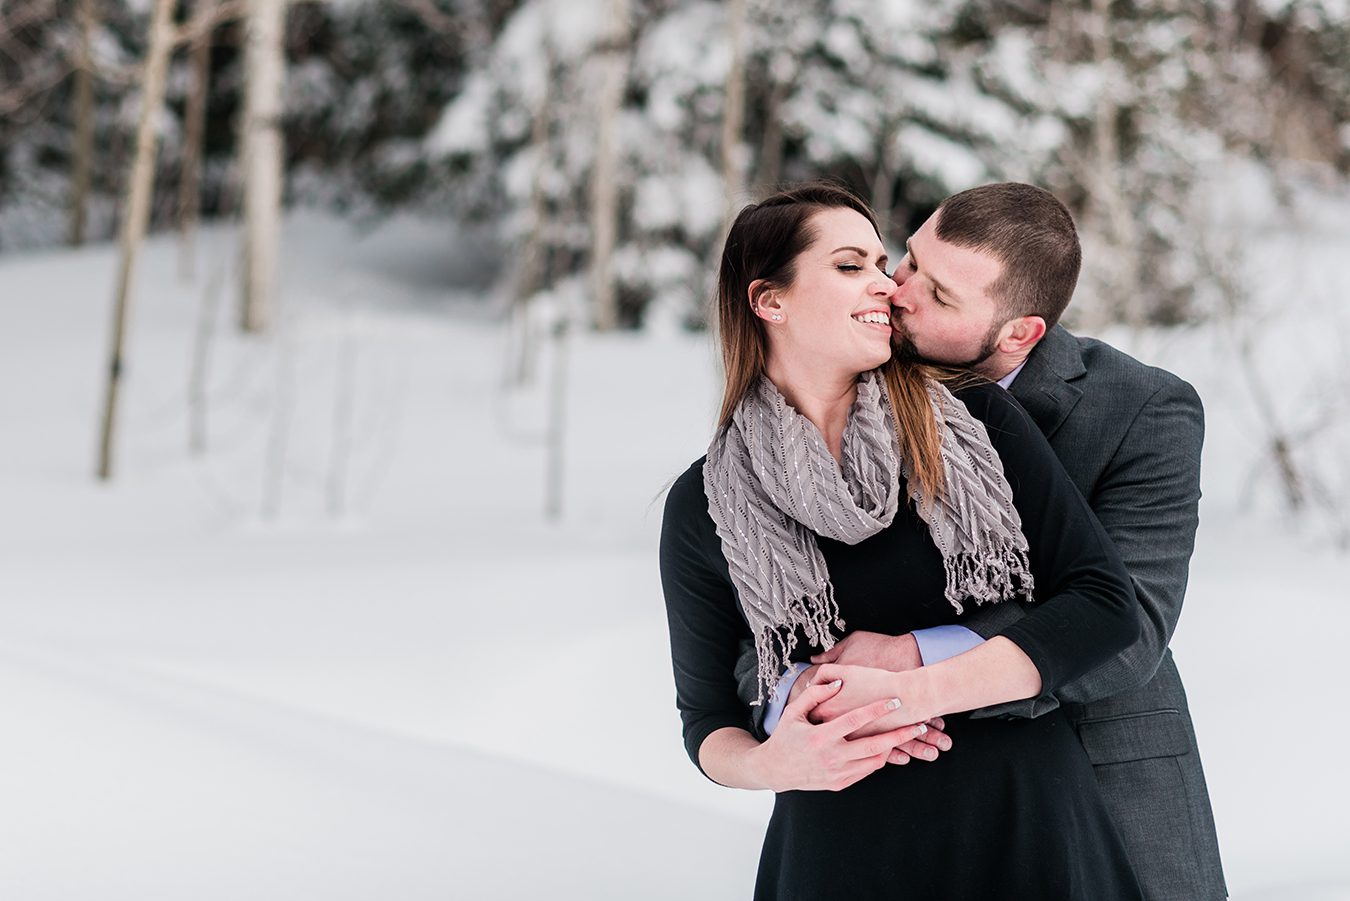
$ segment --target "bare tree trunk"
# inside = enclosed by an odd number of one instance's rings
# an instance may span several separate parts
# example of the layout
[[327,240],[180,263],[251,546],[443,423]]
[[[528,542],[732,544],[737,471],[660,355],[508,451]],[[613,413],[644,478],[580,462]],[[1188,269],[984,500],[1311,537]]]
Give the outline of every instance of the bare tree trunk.
[[545,486],[545,517],[550,521],[558,521],[562,517],[564,474],[566,381],[569,344],[570,318],[565,311],[560,311],[553,327],[552,370],[547,408]]
[[745,0],[728,0],[727,8],[728,24],[728,38],[731,52],[725,90],[723,125],[721,140],[722,172],[724,182],[723,235],[729,230],[732,218],[739,205],[744,188],[740,149],[745,113],[744,30]]
[[335,519],[341,518],[348,511],[349,473],[356,427],[356,404],[359,324],[358,315],[354,308],[347,311],[344,333],[339,346],[334,385],[334,405],[332,425],[332,456],[326,482],[328,515]]
[[219,314],[220,303],[225,281],[225,264],[221,263],[211,276],[204,292],[196,329],[187,392],[189,411],[189,452],[195,456],[203,455],[207,448],[207,384],[209,372],[209,358]]
[[270,429],[265,458],[261,512],[263,520],[274,521],[280,516],[287,474],[289,443],[289,431],[293,421],[298,388],[296,369],[296,329],[298,325],[294,310],[290,310],[278,320],[275,342],[275,385],[273,393]]
[[893,224],[891,220],[893,209],[898,167],[893,164],[891,151],[898,126],[896,122],[888,121],[883,124],[877,148],[877,160],[871,186],[871,206],[881,221],[883,234],[890,234]]
[[547,166],[551,127],[553,120],[555,52],[551,40],[546,40],[544,93],[532,125],[531,148],[535,161],[530,198],[530,224],[522,256],[522,272],[517,282],[512,304],[510,329],[514,339],[507,360],[507,384],[515,386],[527,384],[532,378],[537,351],[535,325],[530,314],[531,299],[544,285],[546,276],[544,234],[548,212],[543,186],[543,176]]
[[630,48],[629,0],[609,0],[611,32],[597,59],[596,66],[599,83],[597,110],[597,144],[590,191],[592,228],[591,279],[595,327],[600,331],[614,330],[618,323],[617,294],[612,271],[612,254],[617,241],[618,221],[618,119],[628,75]]
[[244,218],[241,329],[257,334],[266,331],[273,316],[277,283],[282,175],[281,93],[284,76],[283,38],[286,0],[251,0],[246,51],[246,92],[243,128],[243,206]]
[[781,178],[782,165],[784,152],[784,137],[781,120],[780,108],[788,93],[788,85],[776,80],[770,89],[766,107],[766,116],[758,163],[758,185],[762,189],[777,185]]
[[[1118,120],[1120,108],[1110,93],[1110,88],[1103,85],[1098,91],[1093,126],[1095,172],[1089,183],[1092,187],[1091,201],[1112,251],[1112,270],[1107,282],[1108,306],[1125,312],[1125,322],[1135,328],[1141,327],[1148,318],[1140,303],[1140,244],[1137,226],[1122,179],[1127,165],[1121,156]],[[1094,60],[1097,71],[1106,73],[1113,55],[1111,0],[1092,0],[1093,13],[1092,42]]]
[[195,234],[200,214],[200,171],[203,146],[206,108],[209,91],[209,69],[213,30],[207,25],[216,12],[217,0],[197,0],[189,28],[196,36],[190,50],[191,82],[186,100],[184,146],[178,201],[178,223],[180,230],[179,274],[181,279],[190,280],[193,274]]
[[137,255],[146,231],[154,177],[157,142],[155,119],[163,101],[167,68],[174,36],[171,18],[174,0],[155,0],[143,77],[142,102],[138,123],[136,152],[129,182],[120,238],[121,254],[116,288],[112,343],[101,432],[98,477],[107,481],[112,475],[112,446],[123,365],[123,355],[130,298]]
[[78,60],[74,78],[74,137],[72,153],[72,186],[68,243],[72,246],[80,246],[84,242],[86,229],[88,200],[92,178],[92,165],[94,145],[94,77],[91,45],[97,24],[95,0],[80,0],[76,13],[79,33]]

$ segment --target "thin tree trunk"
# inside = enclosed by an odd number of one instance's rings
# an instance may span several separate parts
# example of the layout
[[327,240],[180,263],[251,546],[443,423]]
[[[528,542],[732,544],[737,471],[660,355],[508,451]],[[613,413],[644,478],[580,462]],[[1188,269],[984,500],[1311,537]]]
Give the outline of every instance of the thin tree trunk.
[[289,430],[292,423],[296,400],[297,386],[294,330],[296,326],[294,311],[290,311],[278,324],[275,351],[276,378],[265,464],[261,513],[264,520],[273,521],[280,516],[287,472],[287,460],[289,444]]
[[206,25],[215,13],[218,0],[197,0],[190,29],[197,36],[190,50],[191,83],[186,100],[184,146],[178,202],[178,220],[180,235],[179,276],[186,280],[193,276],[195,235],[200,213],[200,175],[207,100],[209,95],[210,59],[213,31]]
[[877,149],[877,161],[871,184],[871,200],[872,208],[881,220],[883,234],[890,234],[893,228],[892,217],[895,189],[897,181],[897,168],[892,162],[890,149],[894,144],[897,127],[896,123],[887,121],[883,126]]
[[246,51],[246,98],[243,128],[243,201],[244,223],[241,327],[245,332],[258,333],[266,331],[274,314],[277,281],[282,181],[281,93],[284,74],[283,38],[286,0],[251,0]]
[[195,333],[187,391],[189,411],[189,452],[198,457],[206,452],[208,443],[207,432],[208,403],[207,386],[209,371],[209,358],[219,314],[220,303],[225,281],[225,266],[222,262],[216,269],[209,280],[204,292]]
[[567,368],[569,345],[570,322],[565,314],[560,314],[553,327],[552,367],[547,408],[545,480],[545,515],[547,520],[555,522],[561,520],[563,505],[565,433],[566,418],[565,412]]
[[94,145],[94,78],[91,46],[97,25],[95,0],[80,0],[76,13],[79,33],[78,61],[74,76],[74,138],[72,152],[72,186],[68,243],[72,246],[81,246],[85,239],[88,202],[92,178],[92,165]]
[[348,490],[350,462],[352,456],[356,426],[356,406],[359,322],[356,310],[348,309],[344,332],[339,346],[335,377],[335,388],[332,427],[332,454],[326,484],[328,515],[335,519],[341,518],[348,510]]
[[136,152],[130,177],[120,236],[121,257],[116,287],[112,342],[102,421],[98,470],[99,478],[106,480],[112,476],[112,447],[122,373],[127,318],[137,255],[146,231],[154,181],[157,138],[155,119],[163,101],[167,68],[174,36],[171,19],[174,0],[154,0],[147,55],[144,69],[141,108],[138,121]]
[[548,214],[543,179],[547,166],[553,116],[555,52],[551,41],[546,41],[544,94],[532,124],[531,145],[534,161],[530,200],[530,224],[522,256],[522,270],[512,303],[511,327],[515,340],[508,362],[507,383],[516,386],[527,384],[532,379],[537,353],[535,327],[530,314],[531,299],[544,285],[546,276],[545,229]]
[[599,86],[596,152],[590,191],[592,228],[591,277],[595,327],[600,331],[612,330],[618,325],[617,293],[612,271],[612,254],[617,241],[618,221],[618,119],[627,80],[630,49],[629,0],[609,0],[611,34],[597,62]]
[[780,182],[784,150],[784,137],[781,120],[780,108],[788,93],[788,85],[775,81],[770,90],[766,105],[765,122],[758,163],[758,183],[761,190],[776,186]]
[[[1105,85],[1098,90],[1093,127],[1096,172],[1093,180],[1093,199],[1112,246],[1114,271],[1108,287],[1109,305],[1125,311],[1127,324],[1137,328],[1143,325],[1147,317],[1140,303],[1140,270],[1138,230],[1122,180],[1127,164],[1122,160],[1118,128],[1119,107]],[[1092,48],[1097,71],[1106,72],[1113,55],[1111,19],[1111,0],[1093,0]]]
[[727,10],[728,22],[728,38],[731,52],[725,90],[723,125],[721,140],[721,158],[724,187],[723,233],[729,230],[733,215],[738,207],[744,187],[740,151],[745,112],[744,34],[745,0],[728,0]]

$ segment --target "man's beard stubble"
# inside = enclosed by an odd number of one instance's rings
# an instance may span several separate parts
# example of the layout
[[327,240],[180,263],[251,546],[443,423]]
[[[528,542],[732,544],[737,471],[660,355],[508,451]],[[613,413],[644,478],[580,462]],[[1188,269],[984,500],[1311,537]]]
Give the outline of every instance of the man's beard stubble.
[[997,336],[1002,324],[992,327],[984,336],[978,356],[964,361],[946,360],[925,356],[918,349],[910,335],[901,322],[895,321],[893,325],[894,335],[892,343],[894,357],[902,362],[966,369],[973,369],[984,362],[997,351]]

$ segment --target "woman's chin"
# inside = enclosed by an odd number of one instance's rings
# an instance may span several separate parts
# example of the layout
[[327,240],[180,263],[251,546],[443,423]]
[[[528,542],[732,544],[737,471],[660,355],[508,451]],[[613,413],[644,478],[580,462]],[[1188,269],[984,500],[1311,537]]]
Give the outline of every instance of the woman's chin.
[[891,349],[888,341],[885,346],[877,349],[875,353],[869,355],[865,366],[861,371],[869,371],[877,368],[888,362],[891,357]]

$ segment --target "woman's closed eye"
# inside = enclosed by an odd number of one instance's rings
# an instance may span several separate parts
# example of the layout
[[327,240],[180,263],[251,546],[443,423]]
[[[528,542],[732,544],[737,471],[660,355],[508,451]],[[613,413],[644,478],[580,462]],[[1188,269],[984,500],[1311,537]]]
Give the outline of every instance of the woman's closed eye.
[[[841,263],[836,266],[840,271],[849,272],[862,272],[866,267],[860,264],[852,263]],[[876,269],[889,279],[890,275],[886,270],[884,266],[878,265]]]

